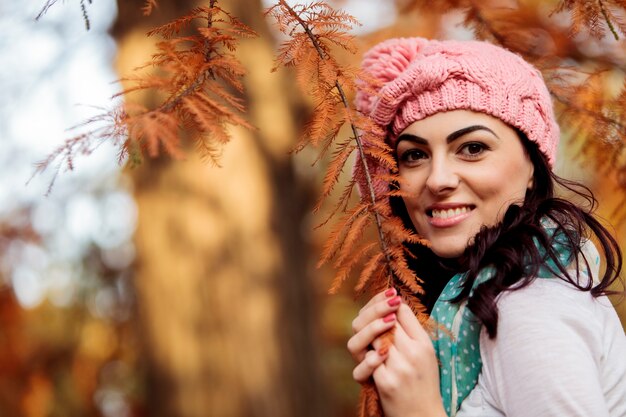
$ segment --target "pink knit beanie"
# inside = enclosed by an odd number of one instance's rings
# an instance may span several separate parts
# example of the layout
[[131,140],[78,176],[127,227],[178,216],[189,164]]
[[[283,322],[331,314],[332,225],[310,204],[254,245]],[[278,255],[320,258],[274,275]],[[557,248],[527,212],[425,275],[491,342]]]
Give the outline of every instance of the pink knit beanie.
[[[387,143],[394,147],[398,135],[410,124],[439,112],[462,109],[477,111],[491,115],[520,130],[532,141],[536,143],[553,167],[559,138],[559,128],[555,120],[551,99],[540,72],[517,55],[507,50],[485,42],[475,41],[441,41],[418,38],[396,38],[382,42],[365,53],[362,64],[363,70],[381,84],[376,93],[363,89],[358,91],[356,97],[357,110],[369,117],[388,132]],[[360,186],[363,191],[359,164],[358,160],[354,173]],[[373,168],[377,169],[375,161],[368,161]]]

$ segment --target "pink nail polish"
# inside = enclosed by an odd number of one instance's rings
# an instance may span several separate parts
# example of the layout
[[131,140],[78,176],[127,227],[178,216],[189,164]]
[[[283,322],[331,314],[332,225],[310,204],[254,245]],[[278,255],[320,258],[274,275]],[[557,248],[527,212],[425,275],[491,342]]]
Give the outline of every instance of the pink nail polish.
[[395,313],[391,313],[389,314],[383,318],[383,321],[387,323],[394,321],[396,317]]
[[391,288],[386,291],[385,291],[384,295],[387,297],[391,297],[395,295],[395,289],[393,288]]
[[399,305],[401,302],[401,297],[399,296],[395,296],[397,297],[392,298],[389,300],[388,301],[388,305],[393,307]]

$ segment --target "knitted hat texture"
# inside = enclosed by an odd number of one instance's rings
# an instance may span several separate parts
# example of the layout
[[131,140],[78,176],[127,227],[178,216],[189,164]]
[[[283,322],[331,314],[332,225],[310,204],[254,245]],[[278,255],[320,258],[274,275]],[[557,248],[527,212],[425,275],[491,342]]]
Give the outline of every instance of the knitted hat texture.
[[[441,41],[418,38],[396,38],[382,42],[365,53],[362,63],[362,69],[381,84],[376,94],[364,88],[358,91],[356,97],[357,110],[369,117],[388,132],[387,141],[393,148],[398,135],[412,123],[439,112],[463,109],[489,114],[520,130],[532,141],[536,143],[553,167],[559,139],[559,128],[555,120],[551,98],[540,72],[519,56],[503,48],[482,41]],[[354,174],[362,192],[364,190],[360,163],[358,159]],[[375,161],[368,161],[372,168],[377,169]],[[375,184],[375,188],[381,188],[381,184]]]

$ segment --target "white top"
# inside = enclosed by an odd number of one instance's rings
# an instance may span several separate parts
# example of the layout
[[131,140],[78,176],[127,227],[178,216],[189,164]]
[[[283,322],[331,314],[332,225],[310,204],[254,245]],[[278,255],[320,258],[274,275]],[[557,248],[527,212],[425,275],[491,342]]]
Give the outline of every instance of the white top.
[[497,301],[499,314],[497,338],[491,341],[483,327],[480,338],[480,349],[483,366],[477,385],[462,404],[456,417],[626,417],[626,336],[616,313],[607,297],[593,298],[589,292],[581,291],[559,279],[539,279],[524,288],[511,292],[502,292]]

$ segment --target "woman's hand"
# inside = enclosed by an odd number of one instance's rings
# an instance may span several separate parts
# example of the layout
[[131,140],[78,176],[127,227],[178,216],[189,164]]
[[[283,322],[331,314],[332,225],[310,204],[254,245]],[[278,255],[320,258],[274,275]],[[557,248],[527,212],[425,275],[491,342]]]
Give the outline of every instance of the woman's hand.
[[347,346],[349,351],[354,359],[358,364],[353,372],[353,377],[357,382],[362,383],[369,379],[373,372],[386,358],[388,353],[381,350],[381,335],[395,326],[396,313],[401,303],[400,297],[396,295],[396,291],[392,288],[376,295],[360,310],[358,316],[352,321],[352,329],[354,334],[349,340]]
[[[436,356],[430,338],[408,306],[402,302],[393,288],[375,296],[363,307],[353,322],[354,335],[348,342],[348,349],[357,363],[352,375],[356,381],[362,383],[372,376],[377,387],[386,417],[431,416],[445,416],[439,389],[439,374]],[[380,352],[382,342],[380,336],[391,328],[395,328],[392,343],[387,352]]]

